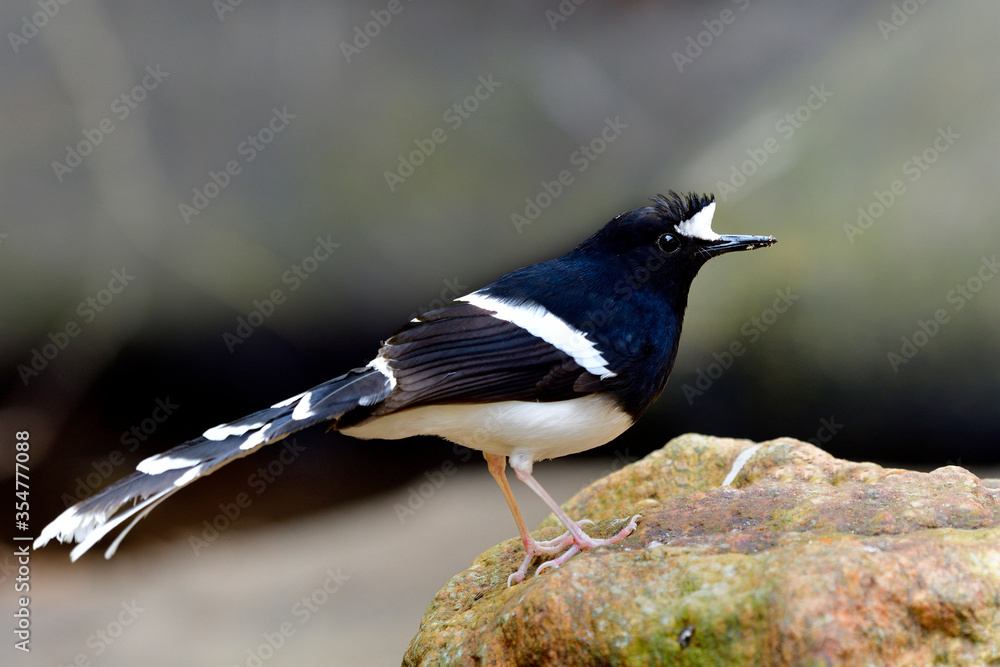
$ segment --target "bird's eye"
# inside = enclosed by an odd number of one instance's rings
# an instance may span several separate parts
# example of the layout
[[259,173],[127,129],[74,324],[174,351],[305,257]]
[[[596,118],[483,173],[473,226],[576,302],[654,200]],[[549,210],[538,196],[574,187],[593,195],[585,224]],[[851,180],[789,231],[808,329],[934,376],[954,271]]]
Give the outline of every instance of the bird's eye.
[[661,252],[668,255],[677,251],[680,247],[680,242],[678,238],[672,234],[666,233],[658,237],[656,243]]

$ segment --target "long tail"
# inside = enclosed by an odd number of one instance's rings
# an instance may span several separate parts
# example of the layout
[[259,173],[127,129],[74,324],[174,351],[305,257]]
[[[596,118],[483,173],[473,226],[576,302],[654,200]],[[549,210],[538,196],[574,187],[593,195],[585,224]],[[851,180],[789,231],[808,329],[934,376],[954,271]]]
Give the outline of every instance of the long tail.
[[54,538],[62,542],[70,541],[80,543],[71,551],[71,560],[76,560],[107,534],[126,521],[131,520],[106,551],[105,557],[110,559],[127,533],[159,504],[185,486],[231,462],[306,427],[325,421],[335,421],[353,408],[373,405],[384,399],[392,389],[391,380],[377,369],[367,367],[357,369],[239,420],[208,429],[202,436],[139,462],[135,472],[89,498],[69,508],[43,529],[33,545],[37,549]]

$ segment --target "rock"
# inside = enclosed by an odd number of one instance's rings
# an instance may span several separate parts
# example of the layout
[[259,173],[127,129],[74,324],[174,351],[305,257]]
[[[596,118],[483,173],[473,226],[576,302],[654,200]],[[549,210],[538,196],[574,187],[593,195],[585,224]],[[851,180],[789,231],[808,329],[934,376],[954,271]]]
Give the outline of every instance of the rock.
[[[505,581],[524,555],[519,539],[511,539],[480,555],[468,570],[453,577],[432,601],[404,658],[404,664],[503,664],[838,665],[1000,665],[1000,490],[955,465],[923,473],[839,460],[809,444],[786,438],[762,443],[736,475],[731,486],[721,486],[738,456],[754,442],[685,434],[643,459],[593,483],[564,505],[570,515],[598,521],[587,530],[596,536],[611,535],[631,513],[643,516],[635,533],[616,545],[583,552],[561,567],[508,588]],[[562,532],[551,516],[534,535],[546,540]]]

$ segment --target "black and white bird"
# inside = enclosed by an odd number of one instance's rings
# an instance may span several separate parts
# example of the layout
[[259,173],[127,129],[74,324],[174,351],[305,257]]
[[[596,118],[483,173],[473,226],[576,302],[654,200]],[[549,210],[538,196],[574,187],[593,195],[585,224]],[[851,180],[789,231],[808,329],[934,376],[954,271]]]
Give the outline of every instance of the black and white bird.
[[[702,265],[712,257],[732,251],[766,247],[776,243],[772,236],[719,235],[711,230],[716,201],[711,195],[653,196],[653,205],[620,214],[570,252],[558,258],[513,271],[482,288],[414,319],[386,341],[370,363],[241,419],[210,428],[198,438],[140,462],[135,472],[68,509],[43,530],[33,545],[37,548],[54,539],[79,542],[70,554],[73,561],[121,524],[129,522],[104,554],[110,558],[128,531],[154,508],[189,483],[308,426],[322,423],[355,438],[399,439],[417,435],[435,435],[483,453],[513,515],[527,555],[507,583],[522,581],[536,555],[558,556],[537,568],[558,567],[581,550],[618,542],[636,529],[637,515],[610,539],[593,539],[562,510],[531,475],[534,462],[584,451],[607,443],[629,428],[662,391],[675,361],[690,285]],[[568,529],[561,537],[539,542],[530,535],[505,477],[507,460],[518,478],[536,493]]]

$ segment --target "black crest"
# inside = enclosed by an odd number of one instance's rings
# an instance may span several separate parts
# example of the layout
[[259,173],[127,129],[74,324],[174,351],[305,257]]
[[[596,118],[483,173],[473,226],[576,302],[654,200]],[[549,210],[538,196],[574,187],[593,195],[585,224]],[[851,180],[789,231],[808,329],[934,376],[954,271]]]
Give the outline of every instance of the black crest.
[[715,200],[714,195],[710,194],[699,194],[692,192],[685,195],[681,195],[671,190],[669,196],[659,195],[650,198],[655,204],[655,208],[663,215],[671,220],[676,224],[689,220],[696,214]]

